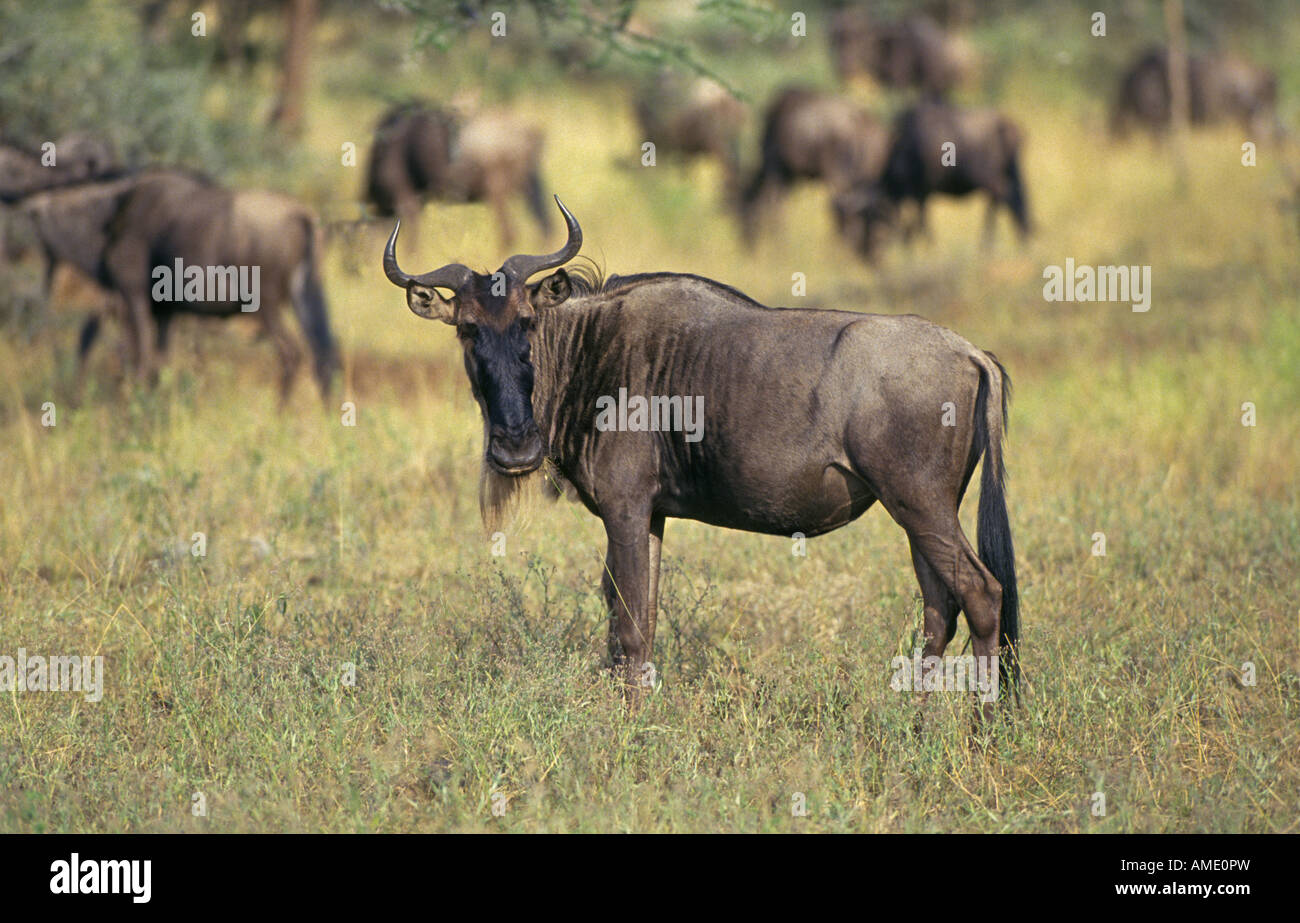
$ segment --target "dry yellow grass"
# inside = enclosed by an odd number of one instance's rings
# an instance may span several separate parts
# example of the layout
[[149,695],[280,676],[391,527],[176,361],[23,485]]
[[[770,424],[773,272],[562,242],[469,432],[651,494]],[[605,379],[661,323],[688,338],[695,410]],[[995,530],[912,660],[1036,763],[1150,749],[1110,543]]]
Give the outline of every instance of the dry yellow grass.
[[[506,557],[493,558],[475,508],[481,430],[449,331],[411,316],[378,268],[384,229],[370,231],[357,275],[339,246],[328,251],[324,278],[348,370],[339,399],[357,403],[357,427],[346,427],[301,383],[289,413],[275,411],[271,350],[238,324],[186,326],[161,387],[149,394],[116,382],[110,349],[95,362],[96,384],[78,405],[67,402],[74,317],[61,312],[33,343],[0,341],[0,649],[104,654],[106,694],[95,706],[74,695],[0,695],[0,828],[14,830],[774,830],[1294,831],[1297,822],[1300,629],[1296,472],[1300,466],[1297,228],[1275,205],[1283,190],[1268,149],[1255,169],[1240,166],[1238,131],[1197,132],[1184,190],[1156,145],[1106,141],[1098,105],[1061,106],[1056,86],[1091,75],[1011,69],[999,103],[1027,127],[1027,177],[1038,234],[1021,249],[1005,224],[991,254],[978,251],[982,203],[939,203],[932,244],[890,251],[877,271],[858,265],[834,238],[823,191],[799,190],[753,255],[719,205],[713,167],[620,168],[639,140],[616,86],[542,83],[512,102],[548,130],[545,176],[583,223],[587,253],[612,272],[673,269],[714,277],[771,304],[791,304],[791,273],[808,277],[807,305],[924,314],[1000,355],[1017,383],[1008,454],[1011,511],[1020,560],[1028,696],[1021,711],[983,750],[969,747],[968,703],[938,696],[914,734],[914,701],[889,689],[890,657],[912,650],[921,614],[903,535],[880,509],[792,557],[789,541],[671,522],[656,661],[664,684],[640,714],[625,715],[603,670],[604,624],[597,588],[603,531],[579,506],[535,504],[509,529]],[[353,48],[331,23],[296,174],[238,178],[297,191],[331,214],[352,206],[363,174],[338,162],[343,141],[363,142],[380,108],[365,83],[401,44],[390,37]],[[1149,314],[1113,304],[1049,304],[1042,299],[1042,267],[1065,260],[1152,265],[1155,293]],[[430,207],[418,251],[401,254],[410,270],[454,260],[495,268],[504,257],[486,208]],[[427,65],[397,69],[393,91],[451,92],[473,83],[472,67],[447,68],[446,86],[429,87]],[[782,58],[767,84],[826,65]],[[527,249],[552,249],[520,214]],[[58,426],[41,426],[42,402],[58,404]],[[791,817],[793,793],[807,794],[808,816]],[[207,534],[206,558],[187,553],[197,531]],[[1257,405],[1258,426],[1240,425],[1244,401]],[[192,793],[205,793],[208,816],[191,816]],[[1093,557],[1093,532],[1106,533],[1107,556]],[[1255,664],[1257,685],[1240,685],[1244,662]],[[494,794],[510,799],[504,817],[491,815]],[[1096,791],[1106,794],[1106,816],[1091,813]]]

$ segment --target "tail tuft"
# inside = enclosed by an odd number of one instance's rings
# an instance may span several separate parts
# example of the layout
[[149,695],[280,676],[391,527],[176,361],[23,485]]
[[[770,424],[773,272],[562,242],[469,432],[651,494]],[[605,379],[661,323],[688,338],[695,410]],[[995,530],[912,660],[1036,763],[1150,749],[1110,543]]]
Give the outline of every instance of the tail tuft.
[[323,397],[328,397],[334,374],[339,364],[336,344],[330,329],[327,306],[316,263],[316,231],[314,221],[305,218],[306,242],[304,259],[293,275],[291,297],[294,309],[313,357],[314,374]]
[[[1005,498],[1005,471],[1002,454],[1011,386],[1009,377],[996,357],[986,353],[992,366],[982,366],[977,400],[976,437],[983,446],[984,454],[977,519],[978,556],[1002,587],[999,645],[1001,649],[999,660],[1000,682],[1019,700],[1019,605],[1014,548]],[[996,382],[999,393],[995,398],[991,392]]]

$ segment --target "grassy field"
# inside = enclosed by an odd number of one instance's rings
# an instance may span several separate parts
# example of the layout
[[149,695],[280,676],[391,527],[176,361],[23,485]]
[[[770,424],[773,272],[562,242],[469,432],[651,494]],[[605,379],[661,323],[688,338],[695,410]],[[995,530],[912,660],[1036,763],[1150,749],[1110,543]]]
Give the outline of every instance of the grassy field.
[[[997,352],[1016,381],[1007,459],[1021,582],[1026,699],[1012,722],[973,747],[968,700],[933,695],[916,730],[917,700],[889,689],[890,659],[915,647],[922,609],[903,534],[880,508],[792,556],[790,541],[671,521],[655,660],[663,683],[639,712],[626,713],[605,667],[605,620],[598,589],[604,530],[577,504],[535,502],[507,530],[506,555],[495,557],[476,510],[482,428],[449,330],[411,316],[378,267],[383,230],[328,250],[324,279],[347,367],[338,396],[324,411],[304,377],[287,411],[277,410],[273,351],[244,323],[183,325],[161,385],[147,393],[122,380],[112,345],[97,356],[85,395],[74,398],[72,349],[87,293],[65,281],[48,316],[9,322],[0,349],[0,654],[102,654],[104,695],[4,693],[0,706],[0,831],[1295,831],[1300,823],[1300,322],[1300,244],[1273,148],[1261,142],[1259,167],[1242,167],[1237,128],[1195,132],[1181,185],[1165,148],[1144,140],[1110,143],[1096,73],[1043,50],[999,60],[996,102],[1026,128],[1026,175],[1038,233],[1022,248],[1004,221],[992,252],[979,251],[982,202],[942,202],[932,214],[934,240],[863,267],[834,237],[823,190],[798,190],[752,255],[721,208],[714,166],[622,167],[639,143],[622,90],[610,82],[522,84],[512,104],[547,129],[546,178],[583,223],[587,253],[611,272],[669,269],[711,276],[768,303],[924,315]],[[291,173],[235,177],[299,193],[329,215],[353,210],[362,170],[339,165],[342,143],[366,145],[382,92],[441,94],[399,33],[348,44],[364,21],[323,24],[309,125]],[[1151,265],[1152,308],[1044,301],[1042,267],[1065,261]],[[485,207],[428,208],[419,250],[400,254],[412,272],[455,260],[493,268],[505,257]],[[828,77],[821,37],[765,66],[755,52],[732,72],[760,99],[789,76]],[[979,40],[1011,52],[1035,24],[1013,21]],[[554,249],[521,214],[524,250]],[[473,66],[449,71],[447,92],[475,85]],[[1278,59],[1284,90],[1297,84],[1294,60]],[[791,297],[794,272],[807,275],[807,297]],[[356,426],[342,425],[342,401],[356,403]],[[1257,426],[1242,426],[1243,402],[1256,405]],[[974,484],[962,514],[973,537]],[[41,425],[45,402],[56,404],[56,426]],[[791,816],[796,792],[806,796],[807,816]],[[206,535],[206,557],[190,554],[197,532]]]

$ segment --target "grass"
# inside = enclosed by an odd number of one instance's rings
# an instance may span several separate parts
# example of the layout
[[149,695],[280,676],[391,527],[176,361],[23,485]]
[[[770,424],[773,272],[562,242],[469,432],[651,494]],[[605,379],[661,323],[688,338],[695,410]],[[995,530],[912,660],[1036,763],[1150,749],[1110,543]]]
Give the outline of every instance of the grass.
[[[240,323],[184,326],[161,386],[145,393],[120,380],[111,346],[95,360],[88,392],[74,401],[70,355],[79,313],[66,307],[9,325],[0,350],[0,652],[102,654],[105,695],[5,693],[0,704],[0,831],[1295,831],[1300,787],[1300,592],[1298,247],[1272,151],[1261,146],[1261,167],[1242,168],[1236,129],[1197,132],[1182,188],[1163,149],[1143,140],[1115,146],[1102,136],[1103,108],[1080,95],[1094,78],[1036,58],[1000,68],[1001,105],[1027,128],[1026,174],[1039,233],[1018,248],[1005,221],[993,252],[978,251],[982,204],[955,201],[934,208],[934,243],[891,251],[876,271],[857,264],[833,236],[822,191],[797,191],[754,255],[745,253],[717,199],[718,172],[709,165],[630,170],[616,165],[639,145],[622,93],[611,83],[524,87],[514,105],[547,129],[546,177],[583,223],[589,253],[614,273],[668,268],[712,276],[769,303],[921,313],[998,352],[1017,382],[1008,452],[1011,515],[1019,554],[1028,692],[1015,720],[973,746],[968,701],[936,695],[923,708],[888,687],[891,657],[913,650],[922,612],[902,533],[879,508],[793,557],[790,541],[670,522],[656,659],[662,685],[639,713],[625,713],[605,669],[605,623],[598,592],[603,529],[578,505],[537,503],[509,528],[502,557],[478,523],[476,495],[481,429],[449,331],[411,316],[378,268],[379,229],[366,239],[359,265],[342,245],[328,251],[324,279],[348,367],[338,399],[357,405],[351,428],[301,381],[289,412],[276,411],[271,350]],[[293,190],[324,210],[349,208],[362,179],[337,157],[378,115],[373,88],[392,37],[351,45],[337,22],[322,29],[319,81],[294,174],[238,179]],[[1049,304],[1042,299],[1042,267],[1065,261],[1152,265],[1155,295],[1148,314],[1113,304]],[[456,259],[493,268],[504,258],[486,208],[458,205],[427,210],[420,249],[401,254],[411,271]],[[784,51],[767,85],[801,71],[826,74],[823,45]],[[389,89],[422,87],[428,71],[400,68]],[[553,248],[520,215],[524,249]],[[808,297],[791,297],[791,273],[807,275]],[[40,425],[44,402],[56,403],[57,426]],[[1257,405],[1257,426],[1240,424],[1245,401]],[[190,554],[195,532],[206,535],[206,557]],[[806,796],[807,816],[791,816],[796,792]],[[962,516],[973,536],[974,489]]]

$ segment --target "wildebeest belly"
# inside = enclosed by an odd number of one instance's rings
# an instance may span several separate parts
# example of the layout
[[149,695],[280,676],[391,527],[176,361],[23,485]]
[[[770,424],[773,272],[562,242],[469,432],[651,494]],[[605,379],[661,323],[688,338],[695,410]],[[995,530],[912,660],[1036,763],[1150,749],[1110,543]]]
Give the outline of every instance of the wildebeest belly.
[[831,531],[856,519],[875,502],[876,496],[860,478],[835,463],[766,478],[761,481],[729,478],[724,481],[704,480],[690,489],[660,500],[659,511],[669,516],[696,520],[713,525],[768,534],[791,535],[797,532],[809,537]]

